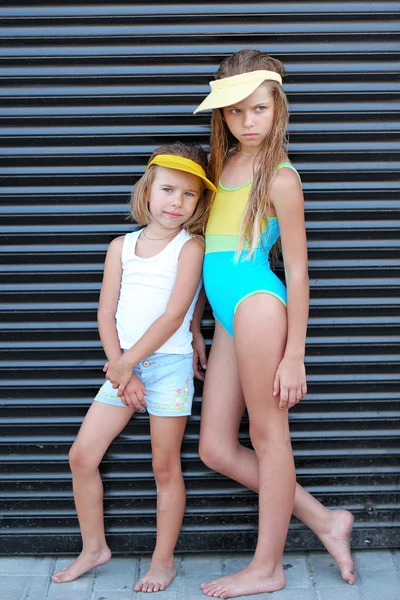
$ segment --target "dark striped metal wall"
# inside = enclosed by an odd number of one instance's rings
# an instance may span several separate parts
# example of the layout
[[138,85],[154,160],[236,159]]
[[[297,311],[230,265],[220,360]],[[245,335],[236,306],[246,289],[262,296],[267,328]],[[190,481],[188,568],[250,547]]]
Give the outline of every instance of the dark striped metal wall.
[[[191,116],[222,58],[241,48],[256,47],[280,58],[287,66],[286,90],[291,103],[290,156],[302,175],[306,200],[312,299],[307,348],[309,394],[291,414],[291,428],[299,481],[329,507],[349,507],[357,517],[353,543],[358,547],[394,547],[399,542],[399,378],[399,218],[399,6],[397,2],[119,2],[24,2],[15,1],[0,6],[1,152],[1,406],[0,469],[1,553],[74,552],[81,547],[66,456],[87,408],[102,379],[103,355],[96,328],[96,312],[104,255],[110,239],[132,228],[126,219],[129,191],[156,145],[177,139],[207,143],[209,116]],[[201,390],[198,386],[194,414],[189,422],[183,446],[183,465],[188,489],[188,507],[178,548],[186,550],[253,548],[257,521],[257,496],[204,467],[197,456]],[[111,447],[101,467],[106,491],[106,526],[113,549],[120,552],[150,550],[154,541],[156,493],[152,478],[148,420],[138,416]],[[287,540],[290,548],[316,547],[315,537],[294,520]],[[203,324],[210,345],[212,321],[209,313]],[[246,419],[241,430],[242,441],[249,443]]]

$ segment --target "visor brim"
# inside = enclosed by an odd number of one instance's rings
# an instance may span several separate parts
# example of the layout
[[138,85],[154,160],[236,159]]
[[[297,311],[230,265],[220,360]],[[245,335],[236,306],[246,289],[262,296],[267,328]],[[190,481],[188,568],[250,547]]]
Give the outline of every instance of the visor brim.
[[226,107],[230,106],[243,100],[252,94],[264,81],[258,82],[244,83],[243,85],[230,88],[216,90],[212,90],[199,106],[195,110],[192,114],[197,114],[198,112]]

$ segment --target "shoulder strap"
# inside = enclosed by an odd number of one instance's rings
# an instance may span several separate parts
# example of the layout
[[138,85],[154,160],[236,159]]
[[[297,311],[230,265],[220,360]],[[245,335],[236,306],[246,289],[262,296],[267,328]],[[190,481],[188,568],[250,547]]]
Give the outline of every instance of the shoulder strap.
[[276,172],[283,168],[289,168],[295,172],[299,178],[300,180],[300,176],[298,172],[294,166],[290,163],[286,161],[284,161],[280,163],[275,167],[274,172]]
[[129,233],[125,235],[123,245],[121,259],[123,261],[133,256],[134,256],[133,248],[135,247],[136,241],[140,233],[141,229],[136,231]]

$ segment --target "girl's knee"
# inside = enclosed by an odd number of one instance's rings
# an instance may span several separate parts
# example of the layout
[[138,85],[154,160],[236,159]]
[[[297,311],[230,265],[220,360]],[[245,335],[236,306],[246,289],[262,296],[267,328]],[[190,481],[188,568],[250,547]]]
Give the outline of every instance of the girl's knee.
[[92,472],[98,468],[98,461],[94,461],[92,457],[92,453],[90,452],[80,444],[75,442],[71,448],[69,452],[69,462],[72,473],[83,472]]
[[156,457],[153,456],[152,463],[153,472],[158,486],[166,485],[176,478],[181,478],[182,476],[180,457],[175,460],[170,457],[166,456],[162,456]]
[[289,449],[291,450],[291,441],[289,428],[285,427],[281,428],[277,427],[271,429],[265,426],[255,425],[250,424],[250,428],[249,430],[251,442],[258,458],[259,458],[266,454],[270,454],[277,451],[282,452]]
[[208,467],[213,470],[216,470],[215,465],[216,460],[216,456],[214,453],[212,448],[208,448],[204,446],[200,445],[199,448],[199,455],[202,462]]
[[235,452],[230,452],[227,446],[222,447],[220,444],[214,441],[207,440],[200,438],[199,449],[199,455],[201,460],[206,466],[215,471],[222,473],[225,469]]

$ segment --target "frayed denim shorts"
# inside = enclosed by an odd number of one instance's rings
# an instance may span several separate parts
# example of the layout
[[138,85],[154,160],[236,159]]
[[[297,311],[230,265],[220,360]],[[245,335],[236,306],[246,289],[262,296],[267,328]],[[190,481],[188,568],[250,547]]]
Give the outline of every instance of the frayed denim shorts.
[[[194,389],[193,353],[185,354],[171,354],[155,353],[135,366],[133,371],[140,379],[145,387],[147,393],[145,397],[149,414],[160,416],[187,416],[191,414]],[[113,388],[111,383],[107,379],[93,400],[115,406],[126,407],[117,394],[117,390]],[[144,410],[136,412],[147,412]]]

